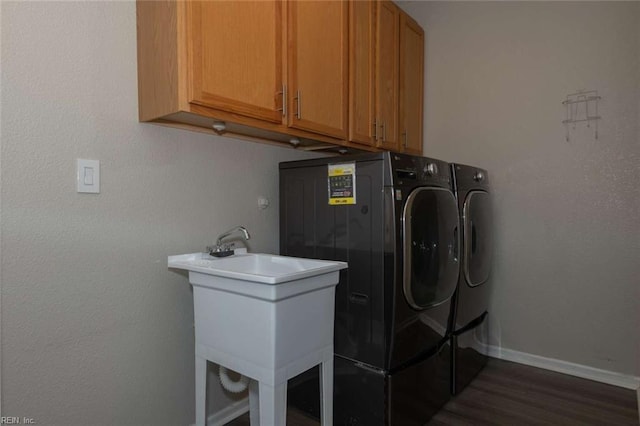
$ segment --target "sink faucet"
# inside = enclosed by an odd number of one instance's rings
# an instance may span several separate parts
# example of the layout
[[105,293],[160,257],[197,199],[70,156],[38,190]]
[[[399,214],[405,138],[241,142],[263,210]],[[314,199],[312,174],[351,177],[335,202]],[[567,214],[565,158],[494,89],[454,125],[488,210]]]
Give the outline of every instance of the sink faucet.
[[249,240],[250,236],[246,228],[242,226],[237,226],[227,231],[224,232],[217,237],[216,246],[209,246],[206,248],[210,255],[218,257],[223,257],[228,256],[234,254],[233,244],[223,244],[222,240],[237,232],[241,233],[244,240]]

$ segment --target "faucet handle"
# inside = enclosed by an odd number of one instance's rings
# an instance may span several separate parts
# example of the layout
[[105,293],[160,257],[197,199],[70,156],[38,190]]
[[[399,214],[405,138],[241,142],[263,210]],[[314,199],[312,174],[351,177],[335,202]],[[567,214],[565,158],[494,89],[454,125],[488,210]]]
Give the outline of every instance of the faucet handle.
[[231,242],[232,243],[218,244],[211,246],[206,246],[206,251],[212,256],[219,257],[223,257],[228,256],[234,254],[235,243]]

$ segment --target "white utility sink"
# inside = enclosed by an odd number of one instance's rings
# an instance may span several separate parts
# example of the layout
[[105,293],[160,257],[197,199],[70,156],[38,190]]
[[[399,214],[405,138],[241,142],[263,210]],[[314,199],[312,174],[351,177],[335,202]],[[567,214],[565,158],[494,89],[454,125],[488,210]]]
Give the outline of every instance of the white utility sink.
[[332,420],[334,298],[340,270],[347,268],[347,263],[264,254],[245,253],[237,253],[228,257],[217,258],[204,253],[195,253],[168,257],[168,267],[189,271],[189,281],[193,287],[196,358],[196,426],[205,425],[206,385],[206,359],[224,366],[253,379],[250,388],[251,423],[266,426],[281,426],[286,424],[286,388],[287,380],[320,363],[322,390],[322,425],[330,425]]
[[268,254],[242,253],[227,257],[218,258],[210,256],[205,253],[192,254],[169,257],[169,267],[184,269],[211,275],[239,280],[269,284],[278,284],[337,271],[346,267],[345,262],[325,261]]
[[245,252],[231,256],[220,258],[210,256],[206,253],[195,253],[168,257],[168,267],[189,270],[189,282],[195,287],[204,287],[271,301],[274,301],[330,286],[335,286],[339,279],[339,270],[347,268],[346,262],[320,260],[265,254],[249,253]]

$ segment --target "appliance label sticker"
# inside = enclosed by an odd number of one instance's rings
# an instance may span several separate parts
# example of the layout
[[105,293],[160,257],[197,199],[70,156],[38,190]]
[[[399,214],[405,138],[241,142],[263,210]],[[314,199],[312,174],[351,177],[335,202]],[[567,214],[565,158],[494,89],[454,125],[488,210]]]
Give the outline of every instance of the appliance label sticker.
[[356,204],[356,197],[355,190],[356,186],[355,163],[344,163],[342,164],[332,164],[328,165],[328,201],[329,205],[341,205]]

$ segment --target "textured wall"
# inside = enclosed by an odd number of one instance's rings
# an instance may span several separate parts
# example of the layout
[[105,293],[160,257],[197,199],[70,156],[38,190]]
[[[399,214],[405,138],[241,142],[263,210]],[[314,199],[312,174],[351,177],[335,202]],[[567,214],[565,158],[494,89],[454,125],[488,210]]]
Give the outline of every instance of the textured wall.
[[[640,374],[640,261],[640,186],[640,119],[640,3],[634,2],[405,2],[401,5],[426,28],[426,112],[425,155],[487,167],[493,184],[497,231],[492,323],[498,344],[505,348],[636,376]],[[563,101],[568,94],[583,90],[597,90],[602,97],[600,104],[599,140],[582,123],[572,130],[569,143],[565,141]]]
[[[184,425],[193,422],[193,307],[186,275],[166,269],[167,255],[200,251],[222,231],[239,223],[250,229],[252,251],[278,251],[278,161],[309,157],[297,151],[137,123],[136,33],[135,2],[2,2],[2,119],[1,123],[2,185],[1,258],[2,310],[2,415],[33,417],[39,424],[78,425],[98,424],[113,425]],[[75,193],[75,158],[101,160],[101,194],[93,195]],[[261,212],[256,208],[258,195],[270,197],[272,207]]]

